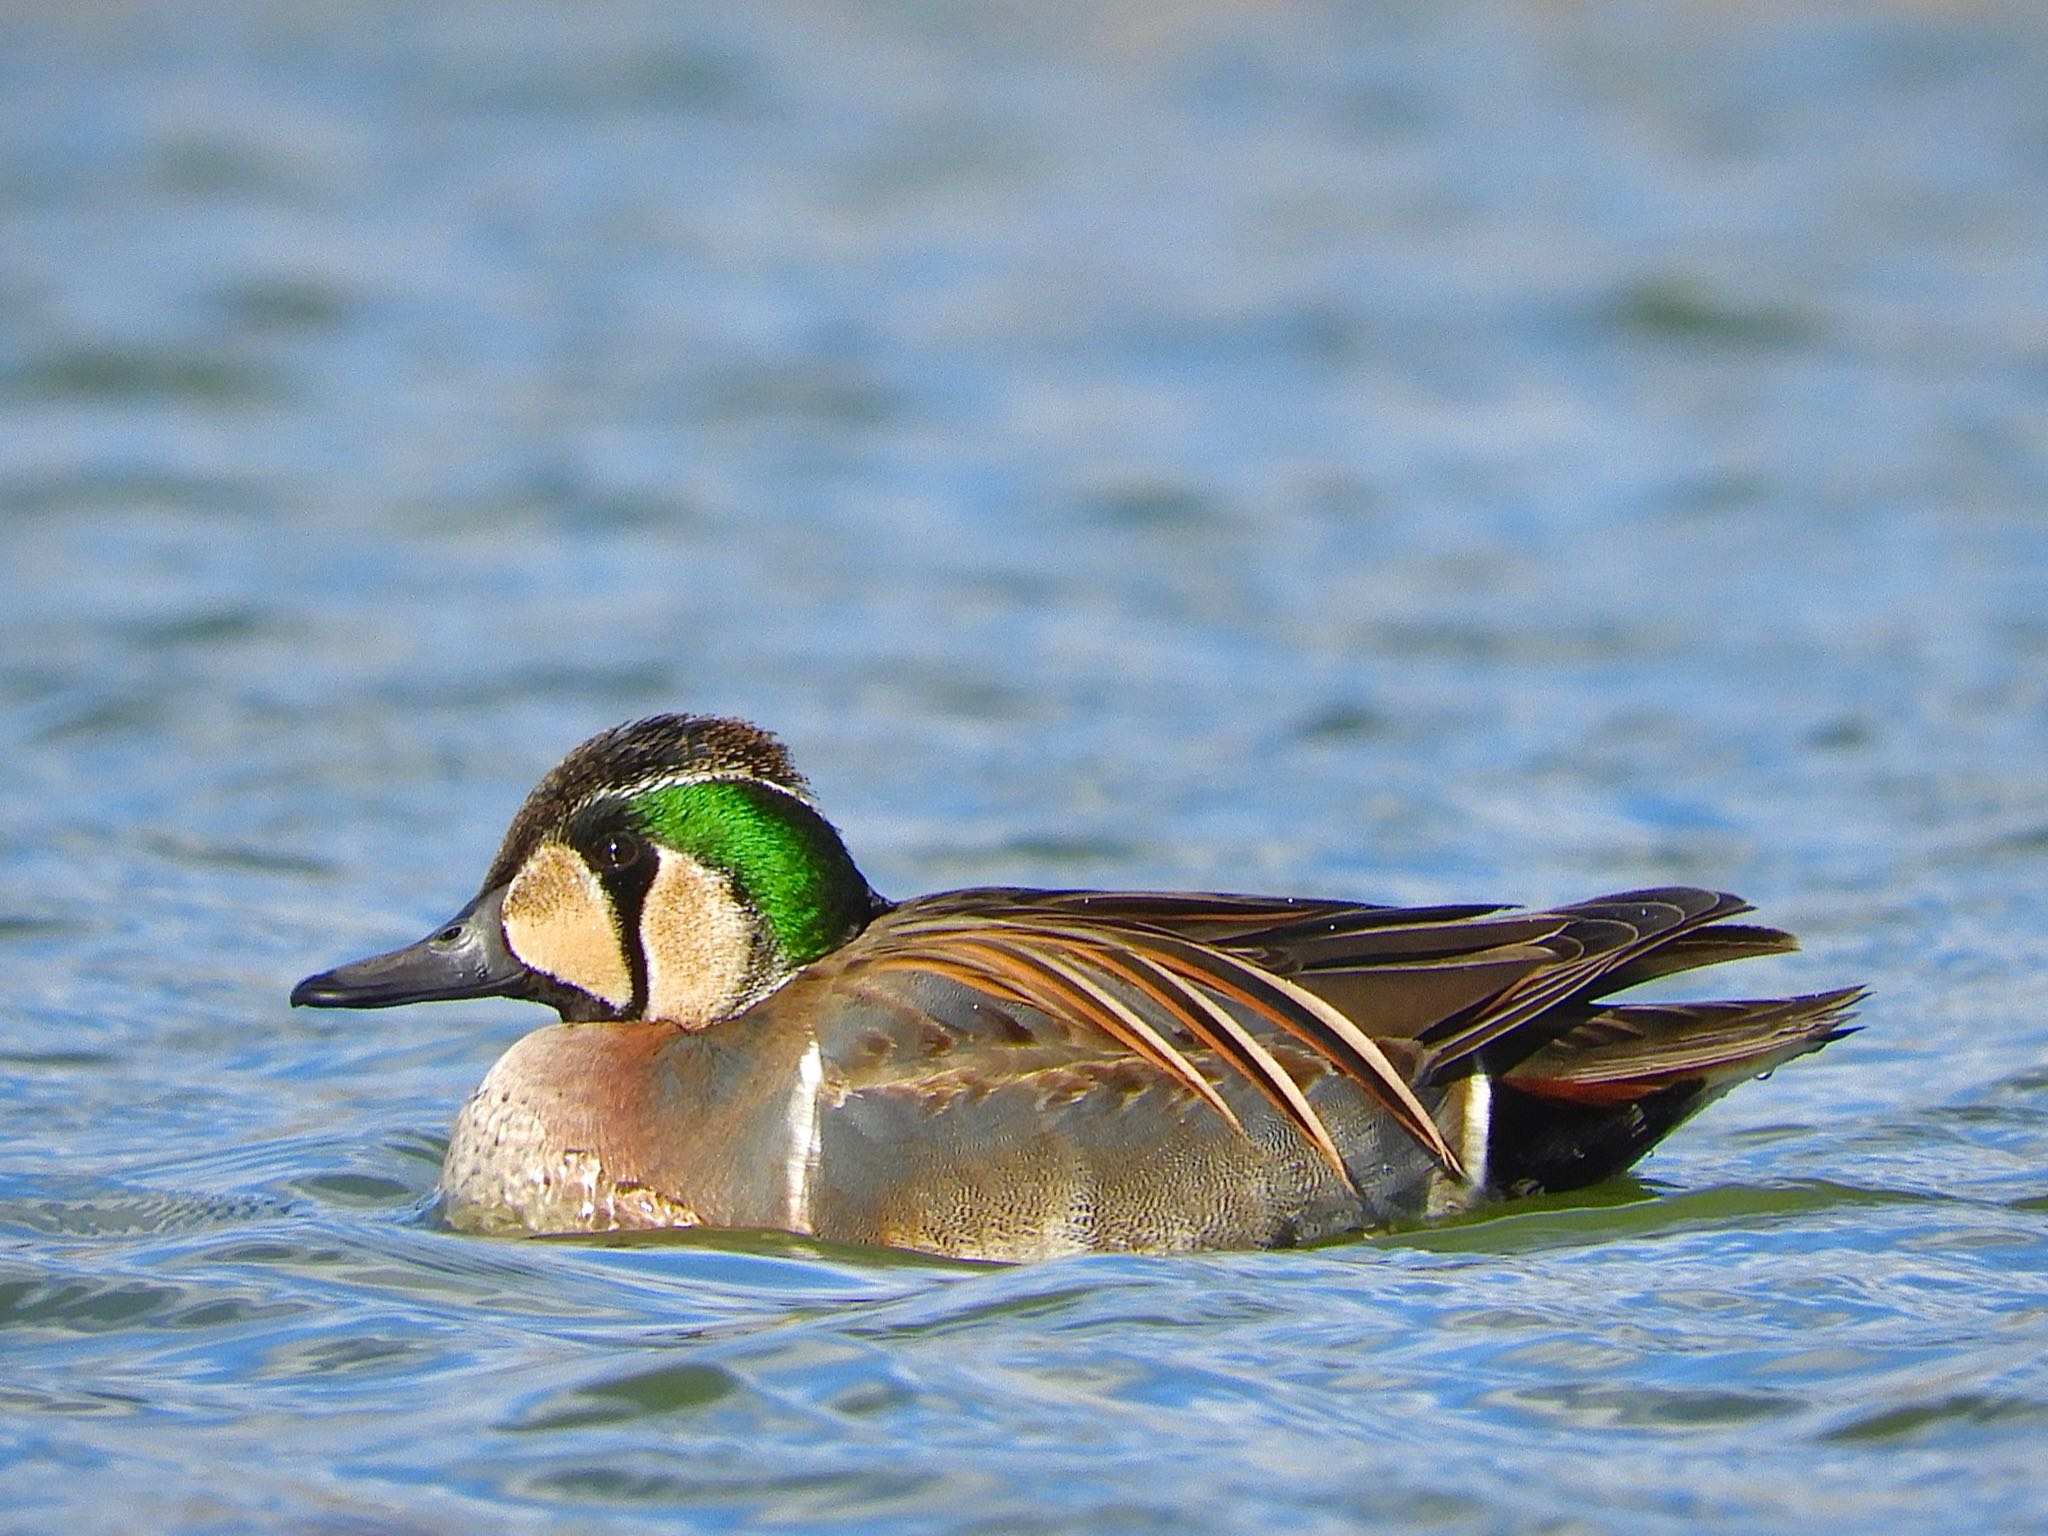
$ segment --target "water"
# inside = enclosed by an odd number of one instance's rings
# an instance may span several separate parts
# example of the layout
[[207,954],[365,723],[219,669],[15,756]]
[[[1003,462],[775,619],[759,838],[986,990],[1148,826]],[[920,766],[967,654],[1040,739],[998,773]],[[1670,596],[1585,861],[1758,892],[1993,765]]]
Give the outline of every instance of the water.
[[[1145,6],[239,6],[14,8],[0,26],[0,1527],[26,1531],[604,1532],[654,1528],[942,1531],[2037,1529],[2048,1523],[2048,923],[2048,28],[2034,6]],[[1548,902],[1674,879],[1740,889],[1810,946],[1725,981],[1744,993],[1873,983],[1865,1031],[1726,1100],[1622,1184],[1449,1227],[1293,1253],[976,1268],[757,1237],[505,1243],[439,1231],[429,1197],[455,1106],[534,1014],[496,1002],[358,1015],[288,1011],[298,975],[418,935],[468,897],[518,797],[562,749],[613,720],[670,707],[742,712],[783,732],[882,890],[1019,879]]]

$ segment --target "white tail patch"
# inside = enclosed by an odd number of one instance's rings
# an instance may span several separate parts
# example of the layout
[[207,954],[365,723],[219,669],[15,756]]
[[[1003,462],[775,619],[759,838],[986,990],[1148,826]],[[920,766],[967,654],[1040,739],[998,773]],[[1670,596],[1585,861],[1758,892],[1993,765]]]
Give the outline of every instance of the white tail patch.
[[823,1081],[822,1057],[819,1043],[813,1039],[799,1060],[787,1112],[788,1150],[786,1154],[784,1227],[792,1231],[808,1234],[813,1230],[810,1213],[810,1184],[820,1151],[820,1097]]

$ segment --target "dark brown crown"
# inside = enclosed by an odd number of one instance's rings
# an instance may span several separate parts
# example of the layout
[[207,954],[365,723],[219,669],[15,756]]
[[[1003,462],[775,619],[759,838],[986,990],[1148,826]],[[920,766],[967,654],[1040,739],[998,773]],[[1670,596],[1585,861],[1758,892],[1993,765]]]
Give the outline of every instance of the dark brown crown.
[[574,748],[534,788],[513,820],[485,882],[486,890],[508,879],[543,835],[564,827],[576,810],[603,794],[677,775],[758,779],[809,801],[809,787],[784,747],[774,736],[747,722],[721,717],[663,714],[611,727]]

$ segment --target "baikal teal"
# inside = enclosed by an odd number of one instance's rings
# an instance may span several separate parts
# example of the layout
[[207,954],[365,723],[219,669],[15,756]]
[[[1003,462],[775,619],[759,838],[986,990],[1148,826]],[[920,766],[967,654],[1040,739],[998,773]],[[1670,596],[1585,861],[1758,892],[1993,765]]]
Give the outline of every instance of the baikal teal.
[[1749,909],[1735,897],[1685,886],[1632,891],[1533,914],[1472,905],[1413,908],[1227,894],[974,889],[891,903],[870,889],[778,741],[740,721],[666,714],[614,728],[581,745],[544,779],[517,815],[481,892],[450,924],[422,943],[306,979],[292,1001],[333,1008],[503,994],[543,1001],[563,1017],[508,1050],[461,1112],[442,1166],[444,1212],[460,1228],[562,1232],[674,1227],[764,1228],[968,1258],[1024,1260],[1094,1249],[1157,1251],[1282,1245],[1467,1210],[1490,1200],[1581,1187],[1626,1169],[1682,1120],[1733,1086],[1839,1037],[1860,988],[1757,1001],[1625,1003],[1614,993],[1696,967],[1795,947],[1783,931],[1732,921]]

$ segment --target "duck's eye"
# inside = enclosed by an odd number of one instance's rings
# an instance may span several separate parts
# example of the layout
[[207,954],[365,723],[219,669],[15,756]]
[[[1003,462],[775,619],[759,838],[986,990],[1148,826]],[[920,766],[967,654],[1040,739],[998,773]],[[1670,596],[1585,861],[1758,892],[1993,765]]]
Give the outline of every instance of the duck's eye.
[[645,853],[646,845],[642,839],[626,834],[621,833],[606,835],[597,845],[595,852],[595,862],[600,869],[610,873],[622,872],[638,863]]

